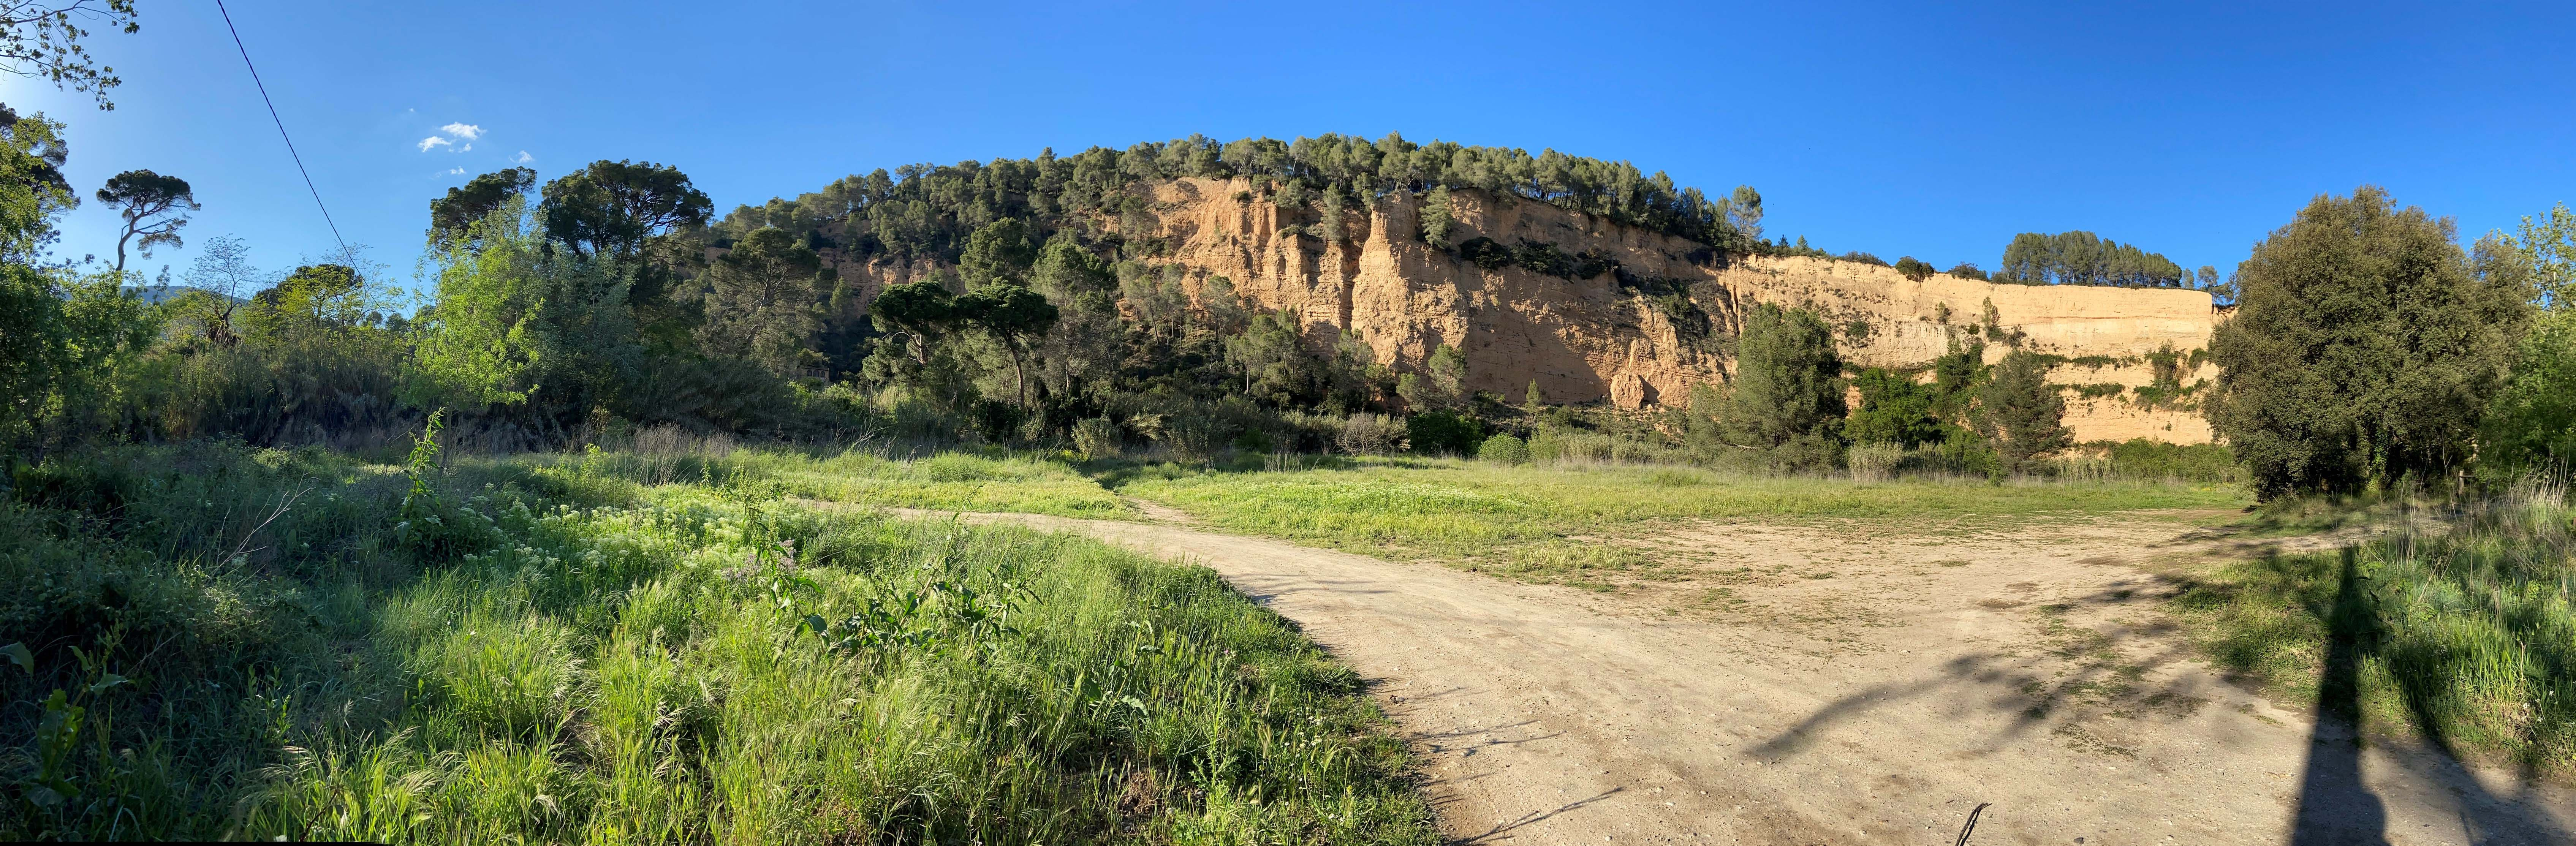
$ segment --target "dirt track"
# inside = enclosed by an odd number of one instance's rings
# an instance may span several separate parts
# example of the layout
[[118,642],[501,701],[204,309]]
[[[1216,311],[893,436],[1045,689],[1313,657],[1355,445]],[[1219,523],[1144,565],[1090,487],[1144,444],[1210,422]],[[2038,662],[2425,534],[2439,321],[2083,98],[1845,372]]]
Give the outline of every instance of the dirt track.
[[2043,536],[1849,537],[1813,527],[1709,525],[1654,539],[1654,545],[1701,561],[1722,585],[1671,586],[1637,601],[1176,526],[977,513],[965,518],[1084,533],[1143,551],[1202,562],[1286,617],[1374,682],[1383,705],[1423,754],[1444,830],[1462,842],[1951,843],[1974,807],[1989,802],[1972,843],[2265,843],[2566,844],[2576,795],[2404,749],[2356,749],[2347,730],[2271,704],[2207,673],[2152,607],[2158,581],[2128,564],[2139,549],[2192,552],[2171,521],[2074,527]]

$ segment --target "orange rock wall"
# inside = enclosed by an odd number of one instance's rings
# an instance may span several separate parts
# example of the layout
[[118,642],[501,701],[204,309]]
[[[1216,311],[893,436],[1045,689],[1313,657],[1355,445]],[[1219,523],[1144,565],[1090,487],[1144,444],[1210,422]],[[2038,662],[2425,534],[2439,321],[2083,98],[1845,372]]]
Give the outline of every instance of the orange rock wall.
[[[1813,309],[1838,326],[1864,322],[1870,331],[1841,341],[1845,355],[1858,364],[1901,367],[1927,364],[1973,323],[1982,331],[1989,303],[2002,331],[2021,333],[2025,347],[2070,358],[2108,357],[2100,366],[2062,365],[2050,377],[2061,384],[2150,384],[2146,355],[2168,348],[2184,354],[2205,348],[2217,318],[2208,295],[2198,291],[2002,285],[1940,275],[1918,282],[1876,265],[1802,258],[1750,258],[1726,266],[1702,245],[1534,202],[1455,191],[1451,244],[1482,235],[1506,245],[1543,240],[1570,254],[1588,250],[1606,253],[1632,274],[1684,281],[1715,331],[1696,334],[1676,325],[1650,298],[1620,288],[1612,274],[1572,281],[1515,267],[1487,271],[1417,238],[1420,197],[1397,195],[1346,215],[1337,237],[1322,231],[1315,209],[1282,209],[1243,180],[1182,179],[1156,188],[1155,232],[1121,232],[1131,239],[1160,237],[1170,248],[1162,260],[1186,266],[1196,283],[1223,275],[1250,304],[1297,313],[1319,342],[1345,330],[1359,337],[1383,362],[1402,369],[1418,366],[1436,343],[1457,347],[1467,356],[1469,387],[1518,399],[1533,380],[1550,402],[1608,401],[1630,410],[1681,400],[1692,385],[1728,379],[1728,350],[1744,309],[1760,301]],[[2210,429],[2195,411],[2141,408],[2132,394],[2088,399],[2069,393],[2067,422],[2079,441],[2145,438],[2181,443],[2207,443]],[[922,277],[933,267],[875,262],[840,265],[853,302],[865,303],[886,286]],[[2216,379],[2206,365],[2181,380]],[[2001,358],[2005,345],[1989,344],[1988,361]]]

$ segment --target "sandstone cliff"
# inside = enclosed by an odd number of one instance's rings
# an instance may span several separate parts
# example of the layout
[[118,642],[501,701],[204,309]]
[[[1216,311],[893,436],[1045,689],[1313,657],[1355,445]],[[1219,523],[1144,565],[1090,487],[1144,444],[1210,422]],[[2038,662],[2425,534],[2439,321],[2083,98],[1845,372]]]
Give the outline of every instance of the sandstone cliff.
[[[1814,309],[1836,325],[1844,353],[1855,363],[1895,367],[1925,365],[1959,337],[2010,337],[2030,349],[2062,358],[2050,379],[2069,386],[2067,422],[2079,441],[2145,438],[2182,443],[2207,442],[2210,429],[2191,407],[2194,385],[2216,378],[2202,355],[2218,316],[2208,295],[2197,291],[2001,285],[1937,274],[1919,282],[1877,265],[1806,258],[1751,258],[1728,263],[1703,245],[1535,202],[1456,191],[1449,212],[1455,223],[1445,245],[1420,240],[1418,197],[1399,195],[1345,216],[1335,232],[1311,209],[1282,208],[1246,180],[1180,179],[1157,186],[1153,214],[1113,223],[1127,239],[1160,238],[1169,250],[1160,260],[1185,266],[1195,281],[1223,275],[1253,305],[1297,313],[1320,338],[1346,330],[1365,342],[1384,364],[1416,367],[1437,343],[1457,347],[1467,356],[1470,387],[1517,399],[1533,380],[1553,402],[1607,401],[1630,410],[1681,400],[1692,386],[1728,379],[1732,338],[1744,310],[1761,301]],[[1456,245],[1481,236],[1502,245],[1549,244],[1560,254],[1616,263],[1616,271],[1576,279],[1510,266],[1489,269],[1459,258]],[[853,304],[864,304],[886,285],[923,277],[934,267],[877,260],[840,265]],[[1999,360],[2007,347],[1992,342],[1986,357]]]

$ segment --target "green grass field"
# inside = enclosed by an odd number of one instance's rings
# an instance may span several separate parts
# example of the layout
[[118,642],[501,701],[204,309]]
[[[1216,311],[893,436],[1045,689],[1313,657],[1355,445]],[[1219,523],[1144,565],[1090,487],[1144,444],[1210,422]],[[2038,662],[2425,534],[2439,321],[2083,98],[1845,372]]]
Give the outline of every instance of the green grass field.
[[794,495],[855,505],[957,511],[1004,511],[1113,519],[1133,516],[1133,510],[1062,457],[995,450],[976,452],[944,452],[922,457],[892,457],[862,448],[816,454],[781,447],[715,451],[607,452],[581,458],[581,466],[594,473],[649,485],[748,477],[777,484]]
[[2084,516],[2148,510],[2239,508],[2251,502],[2235,486],[2113,482],[2004,484],[1920,481],[1856,482],[1835,478],[1741,476],[1681,467],[1595,466],[1534,467],[1451,460],[1324,461],[1304,469],[1236,472],[1187,470],[1166,465],[1111,476],[1118,492],[1179,508],[1212,526],[1365,553],[1439,560],[1525,578],[1555,579],[1572,570],[1644,566],[1632,550],[1571,539],[1631,535],[1686,521],[1755,518],[1789,521],[1860,520],[1916,531],[1956,531],[2049,517]]
[[[2371,730],[2420,737],[2468,757],[2496,758],[2541,773],[2576,774],[2576,563],[2576,512],[2562,491],[2524,490],[2470,505],[2454,527],[2405,526],[2349,550],[2236,562],[2200,576],[2178,604],[2196,624],[2203,647],[2222,666],[2262,683],[2283,704],[2314,705],[2360,722]],[[2340,524],[2336,515],[2388,510],[2383,505],[2286,503],[2253,524]]]
[[[792,507],[781,497],[818,484],[940,506],[992,501],[1069,508],[1051,495],[984,500],[967,485],[1015,472],[1047,491],[1055,471],[995,459],[855,464],[865,473],[837,476],[832,462],[753,453],[724,466],[654,468],[634,455],[535,456],[403,469],[329,455],[202,445],[117,448],[22,469],[0,521],[0,679],[10,803],[0,809],[0,837],[69,839],[270,838],[428,842],[1059,843],[1434,842],[1429,811],[1410,780],[1408,758],[1350,672],[1204,569],[1160,563],[1083,540],[858,511],[825,514]],[[887,494],[886,480],[918,476],[927,484]]]

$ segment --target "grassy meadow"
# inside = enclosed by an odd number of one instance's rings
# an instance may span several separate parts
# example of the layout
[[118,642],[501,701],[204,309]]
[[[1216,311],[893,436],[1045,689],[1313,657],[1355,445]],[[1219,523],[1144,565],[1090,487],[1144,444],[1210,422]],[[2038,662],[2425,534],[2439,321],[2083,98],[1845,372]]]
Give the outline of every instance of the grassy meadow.
[[1760,519],[1798,521],[1859,520],[1922,531],[1975,530],[2040,517],[2081,516],[2145,510],[2239,508],[2251,502],[2233,485],[2107,481],[1990,483],[1911,479],[1865,482],[1821,476],[1753,476],[1686,467],[1609,464],[1517,465],[1438,459],[1327,459],[1233,473],[1160,464],[1105,475],[1120,493],[1176,507],[1213,527],[1371,554],[1447,561],[1455,565],[1529,580],[1560,581],[1587,570],[1653,566],[1628,547],[1588,542],[1695,520]]
[[788,504],[800,491],[945,508],[990,503],[1084,513],[1107,494],[1058,495],[1059,466],[972,455],[910,463],[765,451],[683,456],[677,450],[451,459],[420,449],[404,464],[377,464],[316,450],[285,451],[205,444],[113,447],[20,468],[0,515],[1,734],[11,738],[0,773],[12,782],[0,834],[13,839],[287,838],[424,842],[1055,843],[1433,842],[1429,811],[1408,776],[1408,758],[1350,672],[1204,569],[1157,562],[1078,539],[857,511],[822,514]]
[[[2178,603],[2196,623],[2205,649],[2220,665],[2265,685],[2285,704],[2314,704],[2380,731],[2410,734],[2467,757],[2499,759],[2530,771],[2564,776],[2576,772],[2576,576],[2576,510],[2562,490],[2528,485],[2500,497],[2472,502],[2436,520],[2407,523],[2364,544],[2333,552],[2278,556],[2230,564],[2200,578]],[[2294,502],[2280,505],[2289,522],[2315,523],[2341,510]]]

